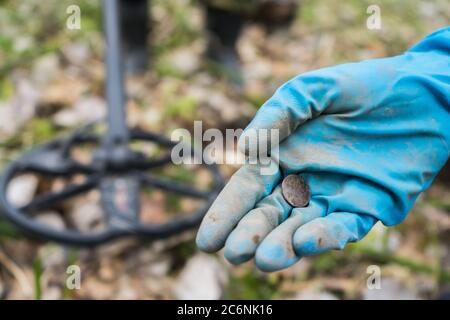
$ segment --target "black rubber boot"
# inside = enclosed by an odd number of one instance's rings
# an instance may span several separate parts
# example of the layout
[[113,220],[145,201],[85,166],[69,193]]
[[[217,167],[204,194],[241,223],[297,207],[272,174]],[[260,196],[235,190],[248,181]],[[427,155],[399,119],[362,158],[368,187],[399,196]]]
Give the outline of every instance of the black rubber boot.
[[124,64],[125,72],[131,74],[139,74],[144,72],[147,70],[149,63],[149,59],[147,45],[148,36],[150,31],[149,22],[149,0],[121,0],[120,5],[121,32],[124,54]]
[[208,45],[206,55],[212,62],[216,63],[223,73],[231,79],[234,84],[243,84],[243,78],[241,73],[238,53],[236,48],[236,44],[244,24],[244,17],[239,13],[213,7],[206,5],[206,25],[208,36]]

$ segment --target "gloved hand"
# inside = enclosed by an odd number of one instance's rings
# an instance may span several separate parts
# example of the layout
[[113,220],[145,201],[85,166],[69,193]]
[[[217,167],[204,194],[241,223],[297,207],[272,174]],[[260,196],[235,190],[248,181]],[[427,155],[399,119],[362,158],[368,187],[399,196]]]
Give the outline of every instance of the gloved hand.
[[[378,220],[389,226],[400,223],[411,208],[419,194],[427,188],[450,156],[450,27],[435,32],[411,49],[399,56],[340,65],[303,74],[284,84],[261,108],[244,133],[244,138],[249,129],[279,129],[281,140],[276,175],[261,175],[258,165],[244,165],[231,179],[212,206],[202,222],[197,237],[197,245],[202,251],[213,252],[225,247],[224,254],[231,263],[238,264],[255,257],[256,265],[263,271],[273,271],[288,267],[303,257],[333,249],[341,249],[349,242],[361,240]],[[301,174],[310,187],[311,199],[307,208],[293,208],[282,197],[280,183],[288,174]]]

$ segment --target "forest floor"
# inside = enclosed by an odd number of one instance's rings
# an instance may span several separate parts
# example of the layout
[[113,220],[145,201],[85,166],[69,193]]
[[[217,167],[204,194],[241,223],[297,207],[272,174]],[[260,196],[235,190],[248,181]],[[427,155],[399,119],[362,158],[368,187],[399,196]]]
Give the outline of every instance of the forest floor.
[[[92,249],[70,248],[53,243],[40,243],[29,239],[0,217],[0,297],[8,299],[148,299],[183,298],[278,299],[377,299],[423,299],[436,297],[450,282],[450,188],[437,180],[420,198],[404,223],[389,229],[379,224],[361,242],[349,245],[346,249],[306,258],[287,270],[268,274],[257,271],[252,262],[236,267],[227,263],[221,254],[209,255],[198,252],[194,244],[195,231],[184,233],[172,238],[149,243],[126,238]],[[269,31],[263,25],[249,24],[243,31],[238,45],[245,85],[237,88],[218,70],[205,63],[202,55],[205,45],[202,10],[195,0],[154,0],[152,4],[153,27],[151,69],[144,75],[127,79],[129,124],[169,135],[178,127],[192,129],[195,120],[202,120],[206,128],[243,128],[260,106],[283,82],[302,72],[340,63],[399,54],[429,33],[450,22],[450,7],[447,1],[376,1],[381,9],[382,29],[374,31],[366,29],[368,1],[302,1],[295,21],[287,28]],[[102,59],[103,46],[98,1],[89,0],[75,1],[81,8],[81,30],[69,30],[65,27],[66,9],[73,1],[0,1],[0,166],[4,166],[21,152],[35,145],[102,117],[105,113],[103,90],[104,71]],[[155,190],[143,205],[150,221],[164,221],[171,210],[190,208],[195,204],[173,198]],[[99,213],[98,195],[91,194],[84,198],[76,199],[68,213],[73,224],[90,229]],[[205,174],[174,165],[166,173],[186,182],[206,185],[210,182]],[[13,195],[26,202],[41,185],[32,177],[26,176],[16,183]],[[68,290],[66,285],[68,265],[79,265],[82,277],[80,290]],[[382,286],[380,290],[370,290],[366,284],[374,264],[382,270]],[[59,227],[62,223],[55,212],[46,212],[45,221]],[[228,178],[238,167],[224,164],[220,170]]]

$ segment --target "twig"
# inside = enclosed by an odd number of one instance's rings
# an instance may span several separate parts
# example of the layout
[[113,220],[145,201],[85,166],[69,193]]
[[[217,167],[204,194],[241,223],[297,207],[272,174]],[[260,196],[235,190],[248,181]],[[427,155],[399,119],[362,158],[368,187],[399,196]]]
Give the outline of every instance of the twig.
[[25,295],[30,296],[32,296],[33,290],[32,286],[28,277],[26,274],[17,264],[1,251],[0,252],[0,264],[1,264],[6,268],[17,281],[22,289]]
[[447,282],[450,281],[450,273],[441,269],[438,267],[434,267],[428,264],[412,260],[405,257],[395,255],[388,253],[378,251],[374,249],[369,248],[360,246],[353,246],[346,248],[347,251],[358,253],[368,257],[375,260],[380,263],[394,263],[407,268],[415,272],[423,273],[433,275],[438,275],[439,279]]

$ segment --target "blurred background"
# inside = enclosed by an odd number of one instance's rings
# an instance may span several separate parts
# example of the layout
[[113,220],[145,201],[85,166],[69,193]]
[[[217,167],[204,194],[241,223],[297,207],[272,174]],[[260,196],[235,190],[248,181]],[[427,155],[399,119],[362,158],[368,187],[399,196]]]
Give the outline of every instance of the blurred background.
[[[222,256],[201,254],[194,245],[195,230],[164,240],[152,242],[124,239],[90,249],[77,249],[28,239],[0,216],[0,299],[187,299],[205,298],[248,299],[425,299],[438,297],[450,283],[450,188],[448,175],[439,179],[420,198],[404,224],[388,229],[379,224],[359,243],[349,245],[345,250],[302,259],[300,263],[284,271],[268,274],[257,271],[252,262],[236,267],[229,265]],[[144,36],[149,47],[145,72],[137,72],[132,64],[126,83],[128,96],[127,109],[129,124],[169,135],[174,129],[182,127],[192,130],[194,120],[202,120],[204,128],[243,128],[260,106],[283,82],[302,72],[340,63],[399,54],[426,35],[450,23],[450,5],[449,1],[393,0],[363,1],[299,0],[296,7],[283,0],[285,10],[256,10],[252,1],[244,9],[233,0],[213,1],[207,6],[242,17],[229,25],[221,20],[220,26],[227,31],[240,28],[235,45],[220,51],[214,51],[204,0],[152,0],[148,6],[150,34]],[[31,147],[103,117],[106,111],[103,88],[104,74],[102,25],[99,0],[28,0],[24,1],[0,0],[0,168]],[[45,212],[41,219],[56,228],[63,228],[69,223],[81,229],[95,228],[100,210],[98,196],[91,195],[75,200],[63,215],[52,211]],[[168,196],[160,191],[154,191],[143,205],[150,221],[164,221],[174,208],[192,207],[193,203]],[[52,187],[26,174],[13,183],[9,196],[19,203],[26,203],[39,190]],[[167,169],[171,176],[188,183],[207,184],[208,176],[180,166]],[[382,26],[380,30],[369,30],[366,25],[368,6],[377,4],[381,10]],[[71,290],[66,287],[68,265],[79,265],[81,272],[81,289]],[[372,265],[380,266],[382,274],[381,290],[371,290],[367,288],[368,268]],[[67,9],[72,4],[80,7],[80,29],[67,28]],[[222,165],[220,170],[228,178],[238,166]]]

